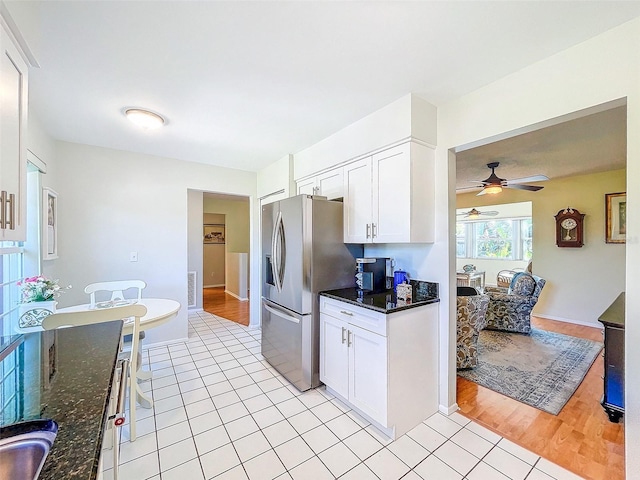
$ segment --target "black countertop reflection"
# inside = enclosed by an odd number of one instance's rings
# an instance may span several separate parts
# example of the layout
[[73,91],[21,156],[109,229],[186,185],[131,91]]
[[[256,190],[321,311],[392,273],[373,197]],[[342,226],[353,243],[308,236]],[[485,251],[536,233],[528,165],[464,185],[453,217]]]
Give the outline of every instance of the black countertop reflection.
[[342,301],[373,310],[386,314],[439,302],[438,291],[438,287],[437,283],[411,280],[413,288],[412,297],[412,301],[409,303],[398,302],[397,298],[392,289],[378,293],[364,293],[356,288],[347,288],[320,292],[320,295]]
[[[91,325],[25,334],[22,342],[1,361],[6,376],[2,393],[5,398],[0,398],[5,406],[0,413],[0,426],[36,419],[51,419],[58,423],[58,433],[39,478],[40,480],[69,479],[93,479],[97,476],[104,428],[107,420],[107,409],[118,353],[123,321],[114,321]],[[0,345],[7,343],[5,338],[0,337]]]

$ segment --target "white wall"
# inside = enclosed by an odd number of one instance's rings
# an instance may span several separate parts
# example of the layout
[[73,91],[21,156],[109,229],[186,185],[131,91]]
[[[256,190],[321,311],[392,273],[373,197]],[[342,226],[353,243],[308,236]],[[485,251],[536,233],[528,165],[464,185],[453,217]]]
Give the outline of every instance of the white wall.
[[187,245],[188,271],[196,271],[196,303],[193,309],[202,309],[203,269],[204,261],[203,257],[202,234],[203,204],[203,192],[188,188],[187,195]]
[[[438,170],[437,183],[449,184],[450,191],[454,188],[455,170],[455,157],[449,149],[514,131],[573,112],[624,97],[627,99],[627,198],[629,209],[626,254],[626,315],[630,320],[640,317],[640,271],[634,267],[640,264],[640,137],[634,133],[640,130],[640,19],[636,19],[603,34],[526,68],[439,108],[439,129],[436,159]],[[627,478],[633,478],[640,467],[640,386],[635,380],[640,359],[640,348],[626,348],[626,390],[625,437]],[[454,291],[455,282],[452,277],[449,282],[449,298],[441,300],[449,303],[449,316],[441,319],[441,375],[448,380],[442,382],[441,404],[453,405],[455,401],[455,306],[452,295]],[[437,246],[439,256],[452,258],[454,250],[455,198],[451,195],[447,204],[441,205],[445,212],[448,206],[448,221],[443,213],[439,232],[450,233],[448,246]],[[631,346],[640,344],[640,323],[628,321],[626,325],[626,345]]]
[[[70,283],[75,287],[60,298],[60,306],[86,302],[83,286],[94,281],[128,278],[142,278],[148,283],[144,296],[173,298],[179,301],[182,307],[176,320],[148,332],[147,343],[168,341],[187,337],[187,306],[186,273],[188,269],[188,189],[203,190],[255,197],[256,177],[254,173],[84,145],[56,142],[57,187],[59,206],[59,258],[56,262],[56,273],[63,284]],[[130,251],[138,251],[138,262],[129,262]],[[202,215],[200,210],[198,222],[198,237],[201,242]]]
[[[259,199],[266,198],[267,203],[281,198],[285,198],[295,195],[296,188],[293,179],[293,155],[287,155],[258,172],[257,179],[257,195]],[[282,192],[279,197],[267,198],[275,195],[278,192]]]

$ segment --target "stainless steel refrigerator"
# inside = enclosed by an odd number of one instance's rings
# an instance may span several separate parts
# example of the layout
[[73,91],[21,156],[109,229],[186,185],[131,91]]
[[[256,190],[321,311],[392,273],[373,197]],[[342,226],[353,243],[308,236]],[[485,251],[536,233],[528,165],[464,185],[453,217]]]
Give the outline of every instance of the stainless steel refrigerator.
[[317,196],[300,195],[262,206],[262,333],[261,352],[267,361],[301,391],[319,386],[319,310],[318,291],[355,286],[355,258],[362,255],[362,245],[347,246],[343,242],[343,204]]

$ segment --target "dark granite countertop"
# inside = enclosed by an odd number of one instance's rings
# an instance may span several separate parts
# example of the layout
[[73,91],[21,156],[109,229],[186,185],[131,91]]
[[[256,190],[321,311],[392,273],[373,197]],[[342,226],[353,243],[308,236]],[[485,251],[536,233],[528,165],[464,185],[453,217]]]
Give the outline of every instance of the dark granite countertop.
[[320,295],[386,314],[390,314],[395,312],[439,302],[438,291],[438,284],[431,282],[427,282],[416,280],[410,280],[413,287],[411,303],[399,303],[392,289],[378,293],[363,293],[355,287],[320,292]]
[[621,292],[614,301],[601,315],[598,320],[605,325],[613,327],[625,328],[625,292]]
[[[58,423],[58,434],[38,479],[45,480],[96,479],[111,387],[117,359],[123,321],[114,321],[91,325],[25,334],[22,342],[3,360],[3,364],[14,372],[4,381],[11,381],[16,387],[16,398],[10,401],[0,413],[0,426],[36,419],[51,419]],[[7,343],[1,336],[0,345]],[[4,394],[9,396],[6,388]]]

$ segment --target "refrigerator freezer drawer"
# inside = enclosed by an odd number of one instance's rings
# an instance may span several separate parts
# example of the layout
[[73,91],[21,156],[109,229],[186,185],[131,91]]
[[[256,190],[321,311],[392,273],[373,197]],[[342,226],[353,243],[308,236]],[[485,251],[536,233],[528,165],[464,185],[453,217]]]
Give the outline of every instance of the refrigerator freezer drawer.
[[317,373],[317,365],[314,369],[315,355],[313,337],[312,314],[301,315],[262,299],[262,320],[261,353],[271,365],[302,392],[320,385]]

